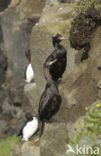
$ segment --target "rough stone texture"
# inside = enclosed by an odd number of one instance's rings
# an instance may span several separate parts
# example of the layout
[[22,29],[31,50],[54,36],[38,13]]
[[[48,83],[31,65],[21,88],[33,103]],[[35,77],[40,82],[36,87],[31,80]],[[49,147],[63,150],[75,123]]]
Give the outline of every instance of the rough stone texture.
[[[27,24],[25,22],[25,28],[24,28],[24,24],[22,28],[22,24],[19,23],[19,18],[18,14],[17,14],[13,11],[7,11],[4,15],[3,13],[1,20],[2,24],[3,34],[5,49],[7,54],[8,62],[8,67],[11,71],[10,83],[12,83],[12,85],[16,87],[15,83],[18,86],[17,82],[19,82],[19,85],[21,85],[21,80],[24,81],[24,71],[28,63],[27,58],[25,56],[25,50],[28,49],[29,44],[28,46],[29,36],[30,38],[29,33],[28,31],[26,34],[26,30],[23,29],[29,29],[27,28]],[[20,45],[18,46],[16,48],[16,45]],[[12,78],[12,82],[11,80]]]
[[[0,120],[7,120],[10,126],[7,127],[5,131],[6,136],[13,134],[19,130],[18,121],[21,125],[24,119],[24,112],[29,111],[37,113],[40,97],[45,87],[46,82],[43,75],[43,64],[48,55],[53,51],[52,41],[51,37],[57,33],[61,33],[63,35],[68,38],[70,30],[71,28],[71,36],[72,46],[78,50],[76,50],[71,47],[70,48],[69,39],[62,42],[68,53],[67,56],[67,60],[68,60],[66,72],[64,74],[62,79],[63,83],[59,87],[60,93],[62,97],[62,104],[59,112],[53,117],[58,121],[55,123],[46,124],[42,137],[40,141],[40,150],[39,147],[39,141],[37,144],[34,137],[27,143],[22,144],[14,150],[13,154],[14,156],[21,155],[38,156],[41,151],[41,156],[66,156],[67,144],[77,136],[79,132],[84,126],[84,119],[83,115],[87,116],[85,108],[86,106],[89,110],[92,104],[96,101],[101,99],[101,91],[99,87],[98,89],[101,79],[101,72],[96,68],[101,65],[101,51],[100,53],[101,45],[101,38],[100,40],[101,33],[101,29],[99,21],[99,12],[94,13],[88,12],[90,11],[78,15],[78,16],[73,22],[72,19],[75,13],[73,6],[67,3],[60,3],[59,1],[55,1],[51,0],[44,3],[44,1],[40,1],[40,6],[38,1],[31,1],[30,4],[28,0],[24,0],[20,2],[22,3],[12,1],[11,5],[9,5],[9,9],[5,10],[1,17],[1,22],[4,40],[4,44],[5,52],[7,56],[8,60],[8,67],[6,77],[6,81],[4,85],[3,83],[4,90],[0,90],[1,105],[0,106],[0,112],[4,112],[0,116]],[[36,87],[33,83],[25,85],[23,77],[25,68],[28,62],[24,54],[25,50],[30,47],[31,51],[31,60],[32,64],[35,74],[35,79]],[[85,51],[85,45],[90,46],[89,51],[88,57],[82,61],[81,60],[82,55]],[[83,136],[83,138],[80,138],[75,144],[79,142],[81,145],[83,141],[84,142],[88,143],[92,141],[87,137]],[[21,104],[19,108],[15,106],[17,102]],[[89,17],[92,14],[96,20]],[[18,84],[23,87],[17,89]],[[73,23],[72,28],[70,23]]]
[[12,156],[21,156],[22,155],[21,152],[21,147],[20,146],[16,146],[16,150],[15,148],[13,152],[12,151]]
[[[92,103],[98,99],[98,92],[97,85],[100,80],[100,72],[97,68],[97,63],[98,65],[100,61],[101,63],[101,58],[100,47],[101,49],[100,43],[99,34],[101,31],[101,27],[100,27],[92,34],[92,38],[90,44],[91,44],[91,48],[89,52],[89,58],[83,63],[81,63],[75,71],[70,74],[69,74],[68,78],[64,80],[66,82],[60,86],[60,90],[62,93],[63,104],[61,109],[60,110],[61,114],[59,112],[59,115],[65,114],[64,115],[65,120],[71,121],[76,120],[82,115],[85,114],[85,107],[92,104]],[[63,112],[64,109],[64,114]],[[67,118],[68,115],[68,120]],[[85,91],[86,89],[86,93]],[[66,110],[67,108],[67,112]],[[76,113],[76,117],[75,115]]]
[[34,84],[30,83],[32,84],[25,85],[24,90],[26,96],[29,100],[29,102],[31,105],[32,110],[36,115],[38,111],[39,99],[40,94],[39,90],[41,87],[36,85],[35,87]]
[[0,135],[1,135],[7,125],[7,122],[4,120],[0,120]]
[[40,15],[45,4],[45,0],[40,0],[42,1],[38,0],[37,1],[35,0],[30,0],[30,4],[28,0],[24,0],[22,1],[21,2],[19,6],[18,5],[17,11],[19,12],[20,16],[21,19],[30,18],[28,19],[32,18],[31,19],[35,17],[40,17]]
[[79,7],[81,12],[78,15],[74,20],[70,31],[70,41],[71,47],[75,48],[76,49],[80,49],[86,46],[89,42],[92,37],[93,36],[91,36],[94,31],[97,27],[99,25],[101,25],[101,15],[100,17],[101,11],[101,1],[97,0],[99,1],[93,1],[95,2],[91,1],[89,2],[86,0],[84,1],[80,1],[78,7]]
[[12,153],[13,156],[29,156],[27,155],[32,156],[40,156],[39,140],[39,139],[36,135],[34,138],[33,136],[33,142],[31,139],[29,142],[23,143],[16,147],[16,149],[14,149],[14,151]]
[[[75,48],[76,49],[80,49],[86,46],[86,45],[88,42],[89,44],[90,36],[96,27],[96,22],[92,20],[94,19],[88,17],[84,17],[86,16],[82,13],[80,14],[75,18],[74,23],[72,26],[70,33],[70,41],[71,47]],[[78,37],[79,35],[79,39]]]
[[[27,109],[27,111],[31,110],[31,107],[29,101],[26,97],[23,90],[23,87],[25,83],[24,80],[24,75],[25,69],[28,63],[28,61],[26,57],[25,56],[25,49],[26,51],[29,47],[29,42],[31,30],[31,27],[34,25],[31,22],[27,21],[21,22],[19,18],[19,16],[14,9],[7,9],[6,11],[1,14],[1,23],[3,38],[4,42],[3,45],[5,50],[5,54],[7,57],[8,66],[7,70],[5,83],[1,86],[9,93],[7,93],[5,99],[2,95],[0,99],[4,98],[3,101],[3,103],[1,103],[2,113],[2,114],[7,115],[10,123],[6,131],[6,132],[3,133],[7,135],[11,135],[13,134],[19,130],[20,126],[18,126],[17,125],[20,121],[20,123],[23,121],[22,116],[24,119],[24,113]],[[21,105],[21,107],[17,107],[13,105],[16,103],[20,103]],[[12,125],[12,118],[15,120]],[[30,110],[28,107],[30,106]]]
[[29,143],[25,143],[22,147],[22,156],[29,156],[27,155],[34,156],[40,156],[40,153],[39,142],[35,143],[33,142],[31,143],[30,141]]
[[41,148],[40,147],[40,152],[42,156],[44,155],[46,156],[48,153],[48,156],[61,156],[64,152],[65,154],[66,148],[66,146],[64,145],[68,144],[68,133],[67,128],[65,123],[56,123],[52,124],[47,124],[45,125],[44,134],[41,138],[40,144]]
[[[68,37],[68,35],[70,27],[69,19],[70,19],[72,15],[71,13],[73,8],[70,6],[62,4],[47,8],[47,3],[46,6],[44,10],[40,19],[39,23],[36,24],[35,27],[33,27],[31,38],[31,48],[32,60],[32,64],[35,74],[35,81],[36,85],[35,90],[33,90],[34,97],[33,98],[33,94],[31,98],[35,101],[37,100],[37,108],[38,106],[41,94],[45,87],[45,83],[46,83],[43,73],[43,65],[44,61],[48,56],[54,49],[52,43],[52,36],[56,34],[56,33],[60,33],[66,37]],[[70,54],[70,48],[69,44],[68,39],[62,42],[62,43],[65,47],[65,48],[69,47],[67,51],[69,54],[68,55],[70,56],[68,60],[68,66],[71,68],[67,68],[67,70],[64,76],[65,78],[66,73],[71,72],[74,67],[74,59],[72,59],[73,60],[71,64],[71,57],[72,58],[76,57],[75,56],[75,52],[72,50]],[[39,96],[37,98],[37,92]],[[50,21],[51,19],[51,23]],[[39,65],[40,63],[40,67]]]
[[5,81],[5,75],[8,64],[7,62],[7,58],[0,49],[0,76],[1,74],[0,79],[0,88]]
[[[7,124],[8,123],[9,123],[2,135],[4,138],[4,136],[8,136],[18,132],[21,127],[22,124],[24,119],[24,114],[29,111],[34,114],[34,110],[32,108],[31,104],[33,99],[28,99],[26,95],[26,91],[24,94],[24,85],[25,87],[24,75],[26,67],[28,64],[28,60],[25,55],[25,51],[30,48],[30,37],[32,28],[38,20],[43,7],[44,7],[44,1],[38,1],[36,5],[40,4],[40,8],[36,15],[35,10],[32,9],[31,13],[29,17],[28,18],[25,11],[24,13],[22,7],[29,9],[30,6],[28,4],[29,1],[23,1],[23,5],[19,3],[22,1],[12,1],[8,9],[7,9],[3,12],[1,12],[0,17],[0,69],[0,73],[2,74],[2,78],[0,78],[0,93],[1,91],[0,100],[2,102],[0,105],[0,111],[2,112],[0,120],[5,116],[3,115],[8,116]],[[22,15],[24,15],[24,19],[22,21]],[[6,75],[5,73],[6,67],[7,68]],[[5,55],[7,57],[7,61],[5,57]],[[20,104],[17,107],[16,104]],[[19,126],[18,123],[22,123]],[[33,87],[33,82],[32,85]],[[13,118],[14,120],[11,119]]]
[[20,5],[18,4],[22,1],[20,0],[11,0],[11,2],[8,7],[16,7],[18,5]]

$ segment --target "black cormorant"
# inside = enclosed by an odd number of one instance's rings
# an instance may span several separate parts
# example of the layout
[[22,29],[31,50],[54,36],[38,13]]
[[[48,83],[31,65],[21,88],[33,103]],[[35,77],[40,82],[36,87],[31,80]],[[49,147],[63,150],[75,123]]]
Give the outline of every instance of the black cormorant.
[[25,114],[26,120],[20,131],[17,136],[21,136],[22,137],[22,141],[28,141],[31,137],[34,133],[35,134],[38,129],[38,119],[37,118],[32,116],[30,113],[27,113]]
[[[56,81],[60,78],[61,78],[66,68],[67,60],[67,52],[63,46],[59,44],[61,43],[60,42],[64,39],[66,38],[63,37],[59,34],[58,34],[54,37],[53,38],[53,45],[55,49],[51,54],[46,60],[43,66],[43,72],[47,65],[50,65],[49,70],[53,80]],[[46,77],[45,73],[44,71],[45,79]]]
[[44,124],[45,122],[50,120],[54,114],[55,115],[57,113],[60,107],[61,103],[61,97],[59,93],[59,91],[56,84],[51,78],[48,68],[46,68],[45,71],[46,76],[47,80],[47,83],[44,91],[40,99],[38,111],[39,115],[40,129],[40,137],[41,137],[43,130]]

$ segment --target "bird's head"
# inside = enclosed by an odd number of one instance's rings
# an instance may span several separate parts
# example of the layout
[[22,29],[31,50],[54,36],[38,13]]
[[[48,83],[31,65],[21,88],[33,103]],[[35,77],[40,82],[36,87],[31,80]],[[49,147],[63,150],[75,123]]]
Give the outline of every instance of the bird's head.
[[25,114],[25,118],[29,120],[32,120],[33,118],[32,114],[28,112]]
[[56,35],[51,38],[53,38],[53,42],[58,43],[62,41],[62,40],[66,38],[64,37],[58,33]]

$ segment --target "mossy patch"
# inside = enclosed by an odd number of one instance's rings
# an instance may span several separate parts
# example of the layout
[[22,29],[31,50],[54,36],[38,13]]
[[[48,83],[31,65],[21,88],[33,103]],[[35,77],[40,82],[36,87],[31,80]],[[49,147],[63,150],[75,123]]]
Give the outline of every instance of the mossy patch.
[[84,127],[79,131],[75,137],[70,137],[70,142],[69,142],[72,147],[75,147],[76,143],[77,144],[81,145],[81,141],[82,143],[85,139],[83,138],[86,138],[86,142],[87,140],[89,141],[85,144],[92,146],[92,148],[95,147],[100,147],[101,149],[101,144],[99,143],[99,139],[101,131],[101,107],[100,103],[95,105],[94,104],[93,108],[89,108],[88,113],[85,115],[84,120]]
[[84,1],[81,0],[74,6],[76,10],[78,13],[87,11],[88,10],[91,8],[96,9],[94,10],[99,10],[100,12],[101,8],[101,1],[99,0],[82,0]]
[[19,137],[18,139],[15,135],[13,136],[7,138],[7,139],[0,141],[0,156],[12,156],[12,152],[16,146],[18,143],[19,145],[20,140],[19,142]]

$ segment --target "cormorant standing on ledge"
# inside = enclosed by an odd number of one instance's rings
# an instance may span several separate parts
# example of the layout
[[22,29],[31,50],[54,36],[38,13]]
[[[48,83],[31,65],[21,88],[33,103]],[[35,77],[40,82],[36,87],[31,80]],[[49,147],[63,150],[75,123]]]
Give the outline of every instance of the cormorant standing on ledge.
[[[59,34],[58,34],[54,37],[53,38],[53,45],[55,48],[55,49],[51,54],[46,60],[43,66],[43,72],[45,68],[47,65],[50,65],[50,67],[49,71],[51,75],[53,80],[56,81],[60,78],[61,78],[66,68],[67,60],[67,52],[63,46],[59,44],[61,43],[60,42],[64,39],[66,38],[63,37]],[[46,77],[45,73],[44,71],[45,79]]]
[[26,120],[20,131],[17,136],[21,136],[22,137],[22,141],[28,141],[32,136],[32,135],[36,133],[38,129],[38,119],[37,118],[32,116],[30,113],[27,113],[25,114]]
[[48,68],[45,68],[45,72],[47,80],[47,83],[44,91],[40,99],[38,111],[39,115],[40,129],[40,138],[43,132],[44,124],[44,123],[50,120],[54,114],[55,115],[57,113],[60,107],[61,103],[61,97],[59,93],[59,91],[56,84],[51,78]]
[[28,58],[29,62],[28,66],[26,67],[25,74],[25,81],[28,83],[32,82],[34,79],[34,73],[31,63],[31,57],[30,50],[27,50],[25,53],[26,57]]

